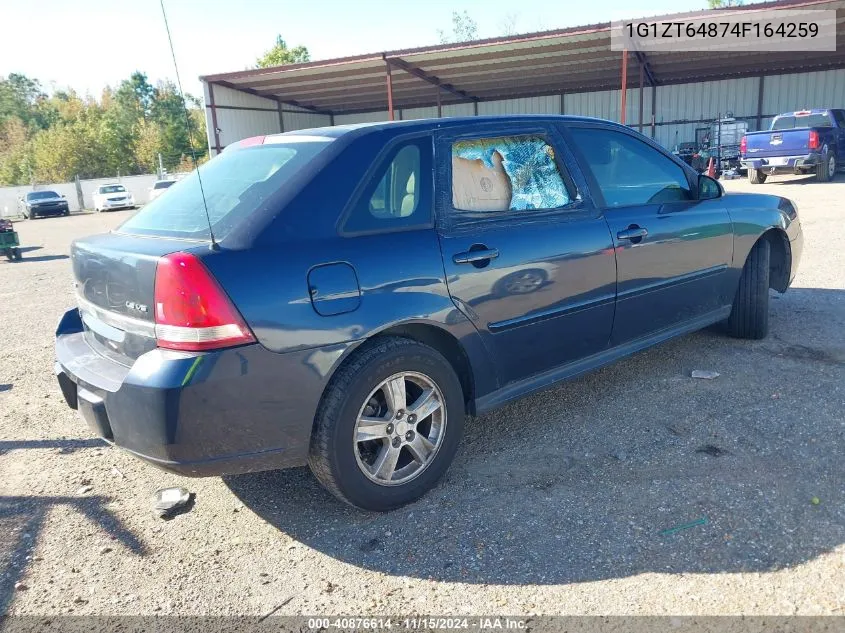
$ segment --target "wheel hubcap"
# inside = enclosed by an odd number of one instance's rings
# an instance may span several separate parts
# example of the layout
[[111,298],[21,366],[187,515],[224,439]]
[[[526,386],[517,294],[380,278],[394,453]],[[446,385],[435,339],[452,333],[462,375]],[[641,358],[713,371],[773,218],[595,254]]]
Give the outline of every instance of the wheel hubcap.
[[832,157],[829,159],[828,168],[829,174],[832,178],[833,177],[835,173],[836,165],[835,159],[836,158]]
[[420,475],[432,462],[443,441],[446,424],[446,413],[442,392],[430,377],[416,372],[401,372],[387,378],[372,391],[359,411],[354,432],[354,445],[356,460],[360,469],[368,479],[378,484],[387,486],[404,484]]

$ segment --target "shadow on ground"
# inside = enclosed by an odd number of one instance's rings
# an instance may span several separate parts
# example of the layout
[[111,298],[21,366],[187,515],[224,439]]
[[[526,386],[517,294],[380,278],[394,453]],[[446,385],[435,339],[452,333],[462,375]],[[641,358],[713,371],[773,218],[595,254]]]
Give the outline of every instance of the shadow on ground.
[[24,496],[0,496],[0,530],[3,534],[0,544],[0,564],[4,569],[0,579],[0,613],[7,613],[16,585],[22,577],[30,558],[34,553],[38,537],[44,525],[47,513],[56,506],[67,505],[86,516],[89,521],[114,538],[135,555],[142,556],[147,553],[145,545],[105,506],[113,499],[101,496],[81,497],[51,496],[38,497]]
[[[764,341],[739,341],[708,331],[681,338],[468,422],[462,449],[440,486],[415,504],[388,514],[367,514],[341,504],[321,488],[306,468],[224,478],[228,486],[243,503],[267,522],[311,548],[350,564],[388,574],[452,581],[506,584],[562,584],[623,577],[644,573],[718,573],[771,571],[800,565],[845,543],[845,486],[841,465],[845,436],[841,413],[845,398],[845,348],[841,334],[845,326],[845,293],[836,290],[796,289],[772,301],[771,335]],[[691,380],[692,369],[714,369],[722,375],[716,380]]]

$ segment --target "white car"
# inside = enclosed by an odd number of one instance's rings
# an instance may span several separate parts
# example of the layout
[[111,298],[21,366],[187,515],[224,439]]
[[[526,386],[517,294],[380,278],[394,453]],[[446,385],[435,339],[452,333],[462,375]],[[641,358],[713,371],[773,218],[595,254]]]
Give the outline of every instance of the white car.
[[168,188],[176,182],[175,180],[157,180],[154,184],[150,190],[148,200],[151,202],[162,194]]
[[133,195],[121,184],[107,184],[99,186],[93,195],[94,207],[96,212],[128,208],[133,209],[136,207]]

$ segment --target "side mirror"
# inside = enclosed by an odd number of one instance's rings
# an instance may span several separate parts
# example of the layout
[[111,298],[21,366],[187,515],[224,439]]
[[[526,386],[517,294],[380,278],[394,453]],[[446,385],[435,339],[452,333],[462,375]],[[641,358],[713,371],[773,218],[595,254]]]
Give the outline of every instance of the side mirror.
[[717,199],[723,195],[723,190],[721,184],[713,178],[703,174],[700,174],[698,181],[698,196],[699,200]]

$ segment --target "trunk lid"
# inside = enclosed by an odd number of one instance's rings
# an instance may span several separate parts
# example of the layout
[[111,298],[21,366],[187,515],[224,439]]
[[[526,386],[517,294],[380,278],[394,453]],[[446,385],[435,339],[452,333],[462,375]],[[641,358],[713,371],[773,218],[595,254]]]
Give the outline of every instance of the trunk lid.
[[76,240],[70,248],[77,298],[86,338],[93,348],[105,356],[129,366],[141,355],[156,347],[154,307],[155,276],[159,258],[171,253],[196,248],[198,244],[194,241],[140,237],[111,233]]
[[809,146],[810,128],[786,129],[746,133],[746,157],[750,159],[783,156],[794,156],[805,155],[810,152]]

